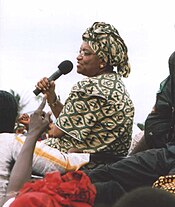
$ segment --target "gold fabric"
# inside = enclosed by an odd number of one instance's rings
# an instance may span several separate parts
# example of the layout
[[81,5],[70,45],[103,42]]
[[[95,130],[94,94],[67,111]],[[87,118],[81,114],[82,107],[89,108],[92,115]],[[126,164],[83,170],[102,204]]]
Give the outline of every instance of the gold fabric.
[[158,180],[153,183],[153,188],[158,188],[163,189],[171,193],[175,193],[175,175],[168,175],[164,176],[160,176]]

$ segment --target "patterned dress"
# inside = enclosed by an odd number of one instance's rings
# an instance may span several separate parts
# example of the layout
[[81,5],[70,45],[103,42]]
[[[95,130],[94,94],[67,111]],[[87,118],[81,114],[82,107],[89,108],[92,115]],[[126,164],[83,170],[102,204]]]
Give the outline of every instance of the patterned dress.
[[61,138],[51,138],[47,140],[46,144],[65,152],[72,148],[77,148],[84,152],[93,153],[103,151],[111,152],[117,155],[123,156],[127,155],[129,147],[130,147],[134,113],[134,109],[133,104],[127,92],[119,74],[114,72],[112,73],[108,73],[89,78],[86,78],[79,82],[73,87],[69,96],[66,101],[62,111],[57,119],[56,126],[65,132],[65,136]]

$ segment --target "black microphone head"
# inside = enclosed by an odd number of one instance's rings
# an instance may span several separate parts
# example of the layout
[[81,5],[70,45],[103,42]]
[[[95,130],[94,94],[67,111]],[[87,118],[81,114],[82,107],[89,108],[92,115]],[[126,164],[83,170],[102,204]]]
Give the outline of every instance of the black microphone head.
[[[54,73],[47,79],[50,81],[55,80],[61,76],[62,74],[66,74],[70,72],[73,68],[73,65],[71,61],[67,60],[66,60],[62,62],[61,62],[58,67],[58,70]],[[33,91],[35,95],[38,95],[41,91],[37,88]]]
[[62,62],[61,62],[58,67],[60,70],[62,74],[66,74],[70,72],[73,68],[73,63],[71,61],[67,60],[66,60]]

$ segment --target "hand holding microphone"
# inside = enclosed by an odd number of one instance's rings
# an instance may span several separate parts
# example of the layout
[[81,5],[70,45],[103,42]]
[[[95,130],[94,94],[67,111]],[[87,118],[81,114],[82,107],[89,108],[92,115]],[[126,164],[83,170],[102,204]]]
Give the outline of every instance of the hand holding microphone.
[[[66,60],[62,62],[61,62],[58,67],[58,70],[51,75],[47,80],[47,81],[51,82],[49,81],[53,81],[57,79],[63,74],[64,74],[64,75],[69,73],[73,68],[73,65],[71,61],[67,60]],[[37,84],[38,88],[36,88],[33,92],[36,96],[40,94],[42,91],[38,85]],[[47,85],[45,82],[43,86],[44,88],[46,87],[47,89]]]

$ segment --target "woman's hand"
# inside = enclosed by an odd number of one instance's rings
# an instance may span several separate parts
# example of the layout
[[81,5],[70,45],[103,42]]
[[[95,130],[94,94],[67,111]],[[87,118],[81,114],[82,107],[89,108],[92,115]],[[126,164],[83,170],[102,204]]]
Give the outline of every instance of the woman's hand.
[[39,82],[37,82],[36,88],[37,88],[42,91],[43,94],[45,94],[47,99],[48,103],[54,103],[57,97],[55,93],[55,82],[53,81],[49,81],[47,77],[42,78]]
[[39,81],[36,86],[39,90],[41,90],[43,94],[45,94],[48,104],[50,107],[53,113],[56,118],[58,117],[63,107],[63,105],[57,98],[57,96],[55,92],[55,82],[53,81],[49,81],[48,78],[45,77]]

